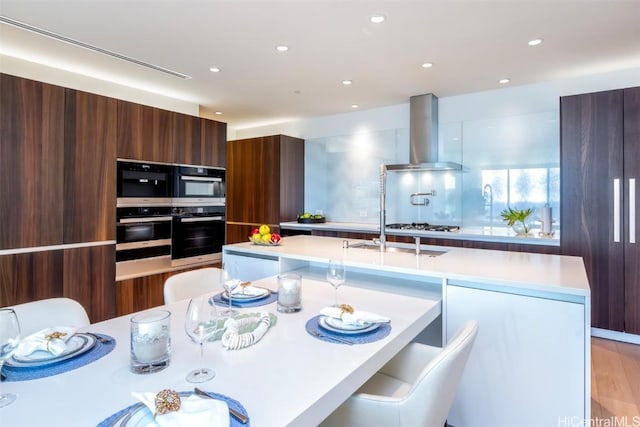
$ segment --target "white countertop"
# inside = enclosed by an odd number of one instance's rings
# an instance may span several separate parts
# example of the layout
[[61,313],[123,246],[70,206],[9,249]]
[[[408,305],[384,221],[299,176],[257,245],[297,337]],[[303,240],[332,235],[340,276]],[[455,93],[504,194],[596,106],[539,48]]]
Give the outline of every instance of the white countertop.
[[[277,323],[256,345],[237,351],[225,351],[219,342],[205,344],[205,365],[216,370],[216,377],[208,382],[196,385],[202,389],[223,394],[239,401],[246,408],[252,426],[315,426],[329,414],[441,313],[441,301],[436,299],[424,299],[384,293],[353,287],[340,288],[341,299],[350,302],[354,307],[388,316],[392,327],[390,335],[373,343],[348,345],[325,342],[312,337],[305,330],[306,321],[319,313],[320,309],[333,303],[334,290],[324,282],[305,278],[303,282],[302,300],[303,311],[291,314],[277,313]],[[192,390],[194,385],[185,381],[186,373],[201,365],[199,347],[191,342],[183,330],[187,301],[161,307],[171,311],[172,360],[169,367],[158,373],[139,375],[129,372],[129,315],[91,325],[87,330],[114,336],[118,343],[112,352],[99,360],[72,371],[42,379],[2,383],[1,391],[18,393],[17,401],[1,410],[0,418],[5,426],[92,426],[136,401],[129,393],[143,391],[156,392],[167,387],[181,392]],[[263,307],[242,309],[243,312],[276,311],[276,304],[272,303]],[[258,285],[277,290],[275,277],[254,282]]]
[[[529,236],[517,236],[509,227],[503,226],[497,226],[493,227],[462,227],[459,231],[449,232],[400,230],[386,228],[386,235],[409,236],[416,236],[434,238],[509,243],[554,246],[560,246],[559,234],[557,233],[550,237],[543,237],[539,236],[539,229],[533,229]],[[330,222],[309,224],[299,223],[295,221],[280,223],[281,228],[285,229],[300,230],[320,230],[333,231],[356,232],[378,234],[380,229],[379,224],[342,222]]]
[[[582,259],[578,257],[451,247],[439,247],[422,245],[422,249],[434,249],[447,251],[442,255],[433,257],[423,254],[418,256],[408,253],[381,253],[377,250],[357,248],[343,249],[343,239],[339,238],[299,235],[284,238],[279,246],[262,246],[245,243],[224,246],[222,250],[278,258],[289,258],[312,262],[327,263],[329,259],[342,258],[347,266],[393,273],[461,281],[480,285],[484,287],[498,286],[507,291],[525,290],[529,292],[540,292],[589,297],[590,289]],[[363,241],[349,239],[350,244]],[[405,244],[400,246],[412,248],[412,245]]]

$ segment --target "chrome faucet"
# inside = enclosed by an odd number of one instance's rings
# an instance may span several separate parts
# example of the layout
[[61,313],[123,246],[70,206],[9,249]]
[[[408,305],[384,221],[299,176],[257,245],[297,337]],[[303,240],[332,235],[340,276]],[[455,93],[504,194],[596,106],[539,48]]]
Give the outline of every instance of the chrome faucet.
[[385,208],[386,190],[386,186],[387,168],[385,164],[381,164],[380,167],[380,229],[379,246],[381,252],[385,252],[386,248],[386,236],[385,232],[386,224],[386,212]]
[[493,192],[492,187],[490,184],[486,184],[483,188],[483,197],[485,200],[485,208],[487,205],[487,201],[488,199],[489,211],[489,220],[490,220],[489,224],[491,227],[493,220]]

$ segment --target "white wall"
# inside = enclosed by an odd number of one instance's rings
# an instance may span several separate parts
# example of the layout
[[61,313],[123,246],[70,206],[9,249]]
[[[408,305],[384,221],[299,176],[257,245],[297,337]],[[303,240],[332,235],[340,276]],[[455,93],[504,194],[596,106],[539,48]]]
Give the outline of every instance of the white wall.
[[[455,96],[439,98],[439,121],[443,123],[528,114],[553,110],[559,110],[559,97],[569,95],[636,86],[640,85],[640,67],[629,70],[619,71],[576,78],[519,86],[506,87],[494,90]],[[373,131],[393,129],[407,129],[409,122],[409,99],[407,103],[379,108],[326,116],[260,127],[234,130],[237,139],[278,134],[283,134],[306,139],[354,134],[366,131]]]
[[[482,165],[512,167],[524,167],[531,162],[557,168],[559,153],[559,100],[561,96],[620,88],[640,85],[640,69],[636,69],[529,85],[509,87],[463,95],[439,98],[439,148],[441,161],[466,162],[471,167],[464,173],[426,175],[420,178],[405,174],[389,178],[387,189],[387,217],[392,222],[421,221],[460,224],[480,221],[473,216],[478,204],[482,205],[482,185],[479,175]],[[379,212],[377,196],[379,185],[377,170],[378,163],[400,163],[408,161],[409,104],[408,103],[367,110],[320,117],[248,129],[236,129],[236,139],[284,133],[307,140],[305,159],[305,211],[322,211],[330,220],[376,223]],[[409,202],[408,193],[437,190],[438,196],[432,198],[428,207],[414,207]],[[368,150],[360,149],[366,143]],[[496,128],[492,133],[486,128]]]

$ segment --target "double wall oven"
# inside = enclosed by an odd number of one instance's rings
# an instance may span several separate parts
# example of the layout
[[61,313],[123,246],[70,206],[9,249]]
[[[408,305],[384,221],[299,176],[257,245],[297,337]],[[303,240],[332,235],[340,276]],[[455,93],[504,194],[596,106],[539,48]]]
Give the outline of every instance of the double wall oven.
[[172,266],[185,265],[198,262],[219,261],[225,234],[225,169],[219,168],[185,165],[175,165],[124,160],[118,160],[117,207],[117,235],[116,258],[118,262],[161,257],[170,259]]

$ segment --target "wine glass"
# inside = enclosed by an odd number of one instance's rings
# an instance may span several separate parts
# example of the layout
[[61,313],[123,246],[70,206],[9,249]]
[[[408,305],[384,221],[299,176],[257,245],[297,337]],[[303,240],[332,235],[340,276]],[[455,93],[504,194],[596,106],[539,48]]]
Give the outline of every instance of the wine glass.
[[240,284],[241,280],[237,276],[234,269],[228,264],[223,265],[220,273],[220,282],[225,290],[226,291],[229,304],[228,308],[220,314],[225,316],[232,317],[239,313],[232,308],[232,291],[237,288]]
[[330,260],[328,265],[326,277],[328,282],[335,288],[335,302],[334,306],[338,308],[338,287],[344,283],[346,279],[346,274],[345,267],[342,260]]
[[[204,365],[203,344],[220,330],[219,323],[219,317],[215,305],[209,303],[210,294],[206,294],[194,298],[190,300],[185,319],[185,330],[188,336],[196,343],[200,344],[201,361],[201,365]],[[209,368],[203,367],[192,371],[187,375],[186,380],[193,383],[199,383],[208,381],[215,377],[215,372]]]
[[[20,341],[20,326],[15,311],[12,309],[0,309],[0,373],[5,360],[12,356]],[[15,401],[18,395],[11,393],[0,393],[0,408],[8,405]]]

